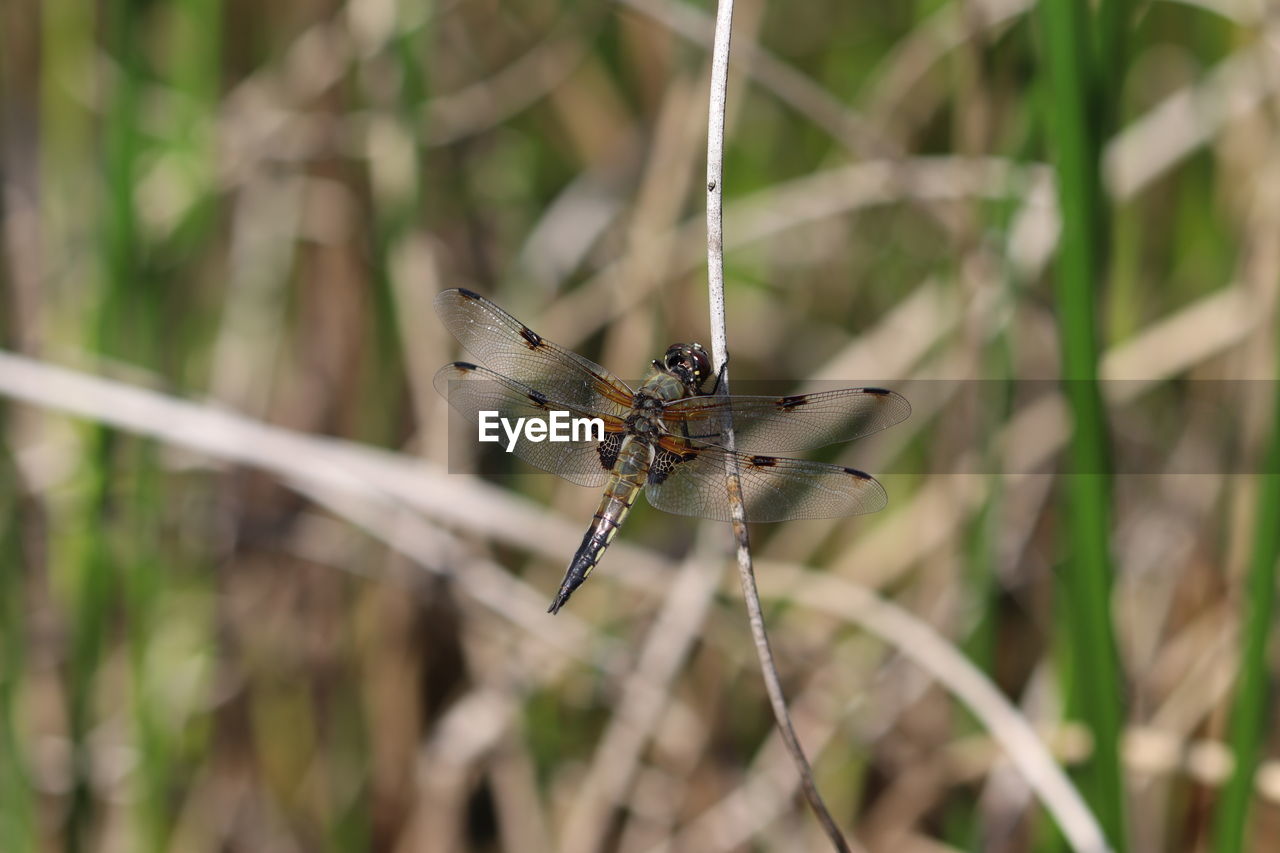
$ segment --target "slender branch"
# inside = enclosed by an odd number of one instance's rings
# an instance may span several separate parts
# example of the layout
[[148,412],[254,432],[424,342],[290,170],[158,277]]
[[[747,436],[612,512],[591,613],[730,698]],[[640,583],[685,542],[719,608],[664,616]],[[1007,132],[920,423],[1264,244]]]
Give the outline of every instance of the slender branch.
[[[722,392],[728,391],[727,340],[724,301],[723,242],[723,153],[728,70],[733,0],[719,0],[713,46],[708,122],[707,170],[707,224],[708,276],[713,365]],[[791,721],[767,635],[753,570],[739,472],[731,466],[726,473],[741,584],[764,680],[781,736],[798,770],[806,798],[836,851],[850,851],[849,846],[820,796],[809,764]],[[730,422],[725,429],[725,444],[731,451],[736,445]]]

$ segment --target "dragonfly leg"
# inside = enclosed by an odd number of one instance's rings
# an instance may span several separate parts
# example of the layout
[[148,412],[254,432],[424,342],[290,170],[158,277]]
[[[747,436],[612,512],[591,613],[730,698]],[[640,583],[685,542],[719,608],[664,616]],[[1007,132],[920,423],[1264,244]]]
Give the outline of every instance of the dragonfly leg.
[[727,374],[727,370],[729,363],[729,356],[727,352],[724,361],[717,372],[717,376],[715,384],[711,392],[712,396],[723,394],[726,384],[725,378]]

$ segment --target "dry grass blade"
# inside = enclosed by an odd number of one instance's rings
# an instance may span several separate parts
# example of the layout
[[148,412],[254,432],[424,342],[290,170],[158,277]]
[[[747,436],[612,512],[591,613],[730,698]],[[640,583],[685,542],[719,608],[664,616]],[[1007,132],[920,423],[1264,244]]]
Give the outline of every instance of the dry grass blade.
[[[725,316],[723,243],[723,165],[725,114],[733,5],[732,0],[719,0],[713,48],[711,89],[708,112],[707,187],[707,245],[709,294],[712,339],[713,369],[721,394],[728,391],[727,337]],[[731,467],[725,471],[740,578],[762,674],[779,729],[801,777],[805,797],[835,849],[843,852],[851,849],[823,801],[790,717],[766,631],[753,571],[739,471]],[[732,451],[735,446],[731,421],[725,428],[725,446]]]
[[[540,552],[557,561],[561,555],[553,543],[575,536],[576,525],[546,513],[505,491],[469,478],[453,476],[426,462],[408,462],[404,456],[339,440],[305,435],[230,413],[0,351],[0,394],[45,408],[63,411],[147,436],[227,462],[249,465],[278,475],[298,489],[319,498],[365,528],[393,540],[402,535],[395,532],[413,510],[441,523],[457,525],[491,539]],[[463,584],[477,583],[480,597],[501,613],[525,612],[534,597],[532,591],[519,592],[515,578],[496,570],[463,573],[459,578]],[[422,557],[424,567],[441,572],[445,566],[439,533],[415,532],[410,536],[432,536],[429,547],[404,546],[407,553]],[[662,564],[624,546],[617,550],[628,555],[620,561],[652,579]],[[580,637],[572,632],[562,636],[564,649],[580,648]],[[538,636],[556,637],[556,629],[539,627]]]
[[985,729],[1000,742],[1007,755],[1056,820],[1074,850],[1095,853],[1109,849],[1099,825],[1074,786],[1053,759],[1028,721],[1001,695],[1000,691],[951,644],[925,623],[865,590],[832,576],[814,576],[802,581],[780,570],[770,575],[779,590],[800,591],[795,600],[817,610],[837,613],[886,640],[939,680],[981,720]]

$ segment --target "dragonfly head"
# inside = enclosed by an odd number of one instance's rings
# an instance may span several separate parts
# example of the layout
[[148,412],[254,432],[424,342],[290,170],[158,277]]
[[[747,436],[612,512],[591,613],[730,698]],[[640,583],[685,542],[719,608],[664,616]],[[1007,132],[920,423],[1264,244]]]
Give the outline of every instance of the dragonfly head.
[[655,367],[679,379],[694,394],[701,393],[702,386],[712,373],[710,356],[698,342],[688,344],[674,344],[669,347],[660,363],[655,361]]

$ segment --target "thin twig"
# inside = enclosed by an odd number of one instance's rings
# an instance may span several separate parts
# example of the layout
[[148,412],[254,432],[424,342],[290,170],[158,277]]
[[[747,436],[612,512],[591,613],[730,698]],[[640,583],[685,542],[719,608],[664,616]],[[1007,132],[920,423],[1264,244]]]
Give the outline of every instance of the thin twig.
[[[721,0],[718,4],[713,50],[708,122],[707,173],[707,224],[708,276],[713,367],[721,391],[726,393],[728,380],[723,261],[723,152],[728,70],[733,0]],[[769,643],[753,572],[740,479],[736,469],[730,466],[726,473],[741,584],[764,680],[780,733],[799,773],[806,798],[836,850],[847,852],[850,848],[820,796],[809,764],[791,721]],[[730,422],[725,429],[725,446],[732,451],[736,443]]]

